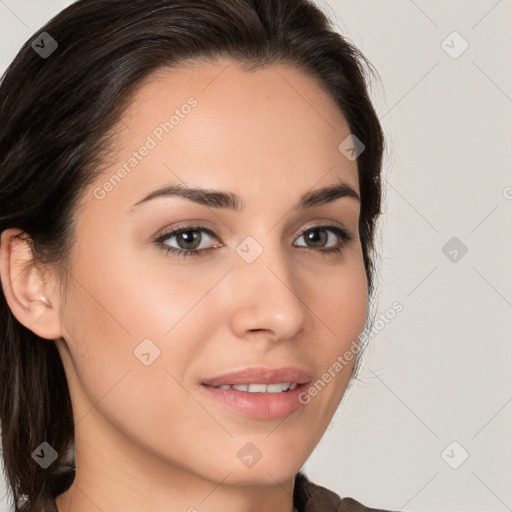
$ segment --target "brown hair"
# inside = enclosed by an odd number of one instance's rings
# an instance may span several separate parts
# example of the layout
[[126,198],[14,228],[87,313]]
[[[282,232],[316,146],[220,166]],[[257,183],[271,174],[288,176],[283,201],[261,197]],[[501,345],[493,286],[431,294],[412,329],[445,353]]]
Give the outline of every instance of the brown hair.
[[[117,121],[138,84],[160,68],[178,65],[188,59],[211,59],[221,55],[235,59],[249,71],[276,63],[290,64],[319,80],[347,120],[350,130],[366,147],[357,159],[361,200],[359,230],[370,295],[373,296],[375,267],[373,258],[376,221],[381,212],[381,169],[384,147],[384,134],[368,94],[369,76],[377,74],[371,64],[355,46],[334,29],[326,15],[308,0],[80,0],[59,13],[25,43],[3,76],[0,91],[0,231],[17,226],[29,235],[35,260],[64,269],[72,250],[74,233],[71,215],[84,189],[98,177]],[[0,412],[4,469],[10,488],[15,511],[33,512],[43,510],[56,512],[55,497],[68,489],[74,478],[74,465],[64,463],[72,452],[74,435],[72,408],[65,372],[55,344],[36,335],[15,319],[2,293],[0,297]],[[45,440],[59,456],[46,470],[36,463],[31,454]],[[46,59],[31,45],[45,31],[59,44]]]

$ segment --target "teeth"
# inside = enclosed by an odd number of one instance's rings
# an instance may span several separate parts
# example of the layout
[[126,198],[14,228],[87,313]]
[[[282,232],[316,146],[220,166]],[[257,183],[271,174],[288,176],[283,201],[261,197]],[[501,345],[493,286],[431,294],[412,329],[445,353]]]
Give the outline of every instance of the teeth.
[[272,393],[280,393],[278,392],[286,391],[286,389],[284,389],[284,384],[278,383],[274,384],[263,385],[263,392]]
[[267,386],[264,384],[249,384],[248,387],[247,391],[251,392],[252,393],[262,393],[266,392],[266,390]]
[[287,391],[292,390],[296,388],[298,384],[297,383],[283,382],[285,383],[263,384],[248,384],[226,385],[221,385],[216,388],[223,389],[235,389],[235,390],[253,393],[278,393]]

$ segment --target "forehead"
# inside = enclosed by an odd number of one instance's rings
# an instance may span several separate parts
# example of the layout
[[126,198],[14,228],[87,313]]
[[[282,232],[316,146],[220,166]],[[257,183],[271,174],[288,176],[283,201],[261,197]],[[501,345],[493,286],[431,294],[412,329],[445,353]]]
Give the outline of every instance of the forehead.
[[[193,61],[179,67],[160,69],[140,84],[124,112],[115,139],[112,163],[99,181],[104,183],[123,165],[126,172],[109,197],[113,200],[132,204],[153,186],[171,182],[183,182],[204,187],[228,189],[243,197],[267,190],[267,194],[288,192],[294,197],[317,184],[323,186],[339,182],[340,177],[358,192],[357,163],[346,158],[337,147],[350,133],[348,124],[334,102],[315,78],[291,66],[278,64],[247,72],[237,63],[227,58],[209,62]],[[142,156],[133,154],[145,146],[151,148]]]
[[340,134],[349,135],[348,124],[331,97],[316,78],[290,65],[276,64],[248,72],[238,62],[220,58],[214,61],[189,61],[176,68],[161,68],[142,82],[125,110],[122,122],[133,135],[156,120],[168,119],[173,112],[178,111],[191,96],[197,100],[198,106],[188,118],[192,120],[188,122],[190,129],[194,127],[193,120],[199,118],[204,122],[212,124],[214,128],[245,128],[244,133],[261,133],[262,127],[267,134],[278,132],[284,140],[288,134],[281,129],[289,129],[298,121],[305,123],[294,127],[292,134],[301,133],[315,141],[316,135],[337,141]]

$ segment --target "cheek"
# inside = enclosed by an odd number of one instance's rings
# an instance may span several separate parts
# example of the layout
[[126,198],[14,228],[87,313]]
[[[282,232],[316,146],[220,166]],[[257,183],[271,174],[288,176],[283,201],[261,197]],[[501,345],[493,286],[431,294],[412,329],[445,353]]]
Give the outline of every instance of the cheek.
[[[87,250],[78,251],[78,258],[74,266],[73,274],[76,278],[78,308],[84,308],[87,318],[105,333],[105,337],[129,337],[134,348],[137,340],[141,341],[146,338],[158,339],[169,333],[205,294],[215,281],[211,273],[200,271],[204,266],[187,264],[171,259],[155,247],[151,246],[136,250],[123,233],[122,229],[111,228],[107,234],[99,226],[95,237],[82,235],[83,245]],[[80,253],[87,254],[87,257],[80,257]],[[120,233],[119,238],[114,238],[116,233]],[[89,238],[90,243],[84,242]]]
[[[129,392],[129,401],[142,404],[145,409],[162,410],[162,403],[153,403],[151,396],[139,397],[140,390],[145,388],[152,394],[159,390],[179,388],[166,369],[181,383],[185,370],[197,355],[198,345],[194,340],[201,337],[197,323],[197,311],[205,312],[201,304],[195,306],[218,279],[218,275],[195,275],[190,265],[166,265],[165,255],[151,260],[154,264],[148,264],[148,254],[138,255],[126,250],[123,257],[114,258],[113,255],[124,251],[114,251],[112,240],[102,242],[96,237],[95,246],[88,250],[77,251],[78,255],[87,254],[86,258],[77,257],[73,266],[71,283],[63,313],[63,324],[77,376],[89,402],[95,403],[113,386],[120,389],[132,382]],[[162,401],[172,402],[170,393]],[[147,366],[142,362],[149,359],[154,362]],[[122,378],[122,384],[115,384]]]
[[367,279],[362,258],[322,274],[311,285],[309,306],[317,316],[317,324],[319,331],[318,341],[321,348],[317,352],[318,344],[312,357],[318,358],[319,368],[323,372],[330,371],[330,375],[324,373],[327,391],[320,391],[328,400],[322,400],[322,407],[326,407],[333,411],[342,397],[348,384],[360,341],[361,335],[365,327],[368,299]]
[[[180,425],[187,425],[190,431],[204,415],[204,411],[192,401],[180,384],[183,380],[183,374],[189,363],[195,357],[188,341],[177,337],[178,332],[171,331],[166,338],[161,333],[170,329],[173,324],[168,321],[169,315],[163,307],[160,326],[154,322],[159,310],[143,299],[151,297],[151,293],[132,293],[129,300],[120,300],[117,294],[125,283],[122,278],[111,275],[112,280],[82,279],[83,285],[77,285],[70,291],[64,324],[66,336],[73,361],[70,384],[75,388],[77,420],[84,418],[83,428],[87,428],[87,419],[93,420],[88,414],[93,406],[114,426],[142,444],[147,443],[147,425],[152,424],[151,436],[155,439],[166,440],[172,431],[177,436],[180,431]],[[153,341],[142,351],[137,349],[147,338]],[[145,352],[149,352],[150,364],[144,364]]]
[[[212,415],[198,402],[182,384],[187,369],[198,356],[197,338],[201,337],[193,315],[187,316],[165,337],[152,336],[161,351],[159,357],[146,367],[132,352],[143,338],[152,338],[146,333],[168,331],[174,323],[168,322],[169,314],[163,307],[161,326],[154,325],[159,310],[143,299],[154,297],[153,291],[133,294],[128,306],[133,308],[137,318],[130,318],[129,335],[113,317],[121,318],[126,302],[120,306],[112,290],[120,290],[114,279],[111,286],[93,288],[91,282],[86,282],[94,294],[94,299],[79,286],[70,297],[67,321],[72,339],[71,349],[74,365],[71,380],[75,398],[74,407],[77,420],[76,426],[87,434],[94,426],[99,414],[106,422],[99,442],[106,452],[111,444],[119,441],[119,431],[139,446],[180,466],[196,465],[195,471],[218,471],[217,465],[224,463],[225,467],[236,466],[236,454],[240,447],[238,443],[233,442],[228,446],[229,439],[223,429],[212,419]],[[216,457],[205,457],[212,449],[212,445],[222,447]],[[179,307],[181,317],[193,304]]]
[[326,328],[322,337],[325,341],[328,352],[337,351],[344,351],[346,346],[350,346],[353,339],[357,339],[364,329],[366,317],[368,296],[367,280],[363,260],[361,259],[348,260],[347,264],[334,267],[323,272],[310,284],[311,307],[318,316],[319,324]]

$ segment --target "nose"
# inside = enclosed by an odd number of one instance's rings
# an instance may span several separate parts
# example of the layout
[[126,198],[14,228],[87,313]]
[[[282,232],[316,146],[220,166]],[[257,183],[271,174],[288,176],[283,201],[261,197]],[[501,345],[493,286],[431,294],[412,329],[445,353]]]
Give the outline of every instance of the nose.
[[299,274],[280,247],[272,248],[266,246],[260,256],[250,263],[240,257],[236,256],[237,260],[230,276],[232,287],[231,299],[233,306],[230,322],[233,333],[240,338],[263,338],[273,341],[286,340],[297,336],[302,330],[306,329],[311,318],[306,297],[301,296],[307,288],[306,284],[301,281]]

